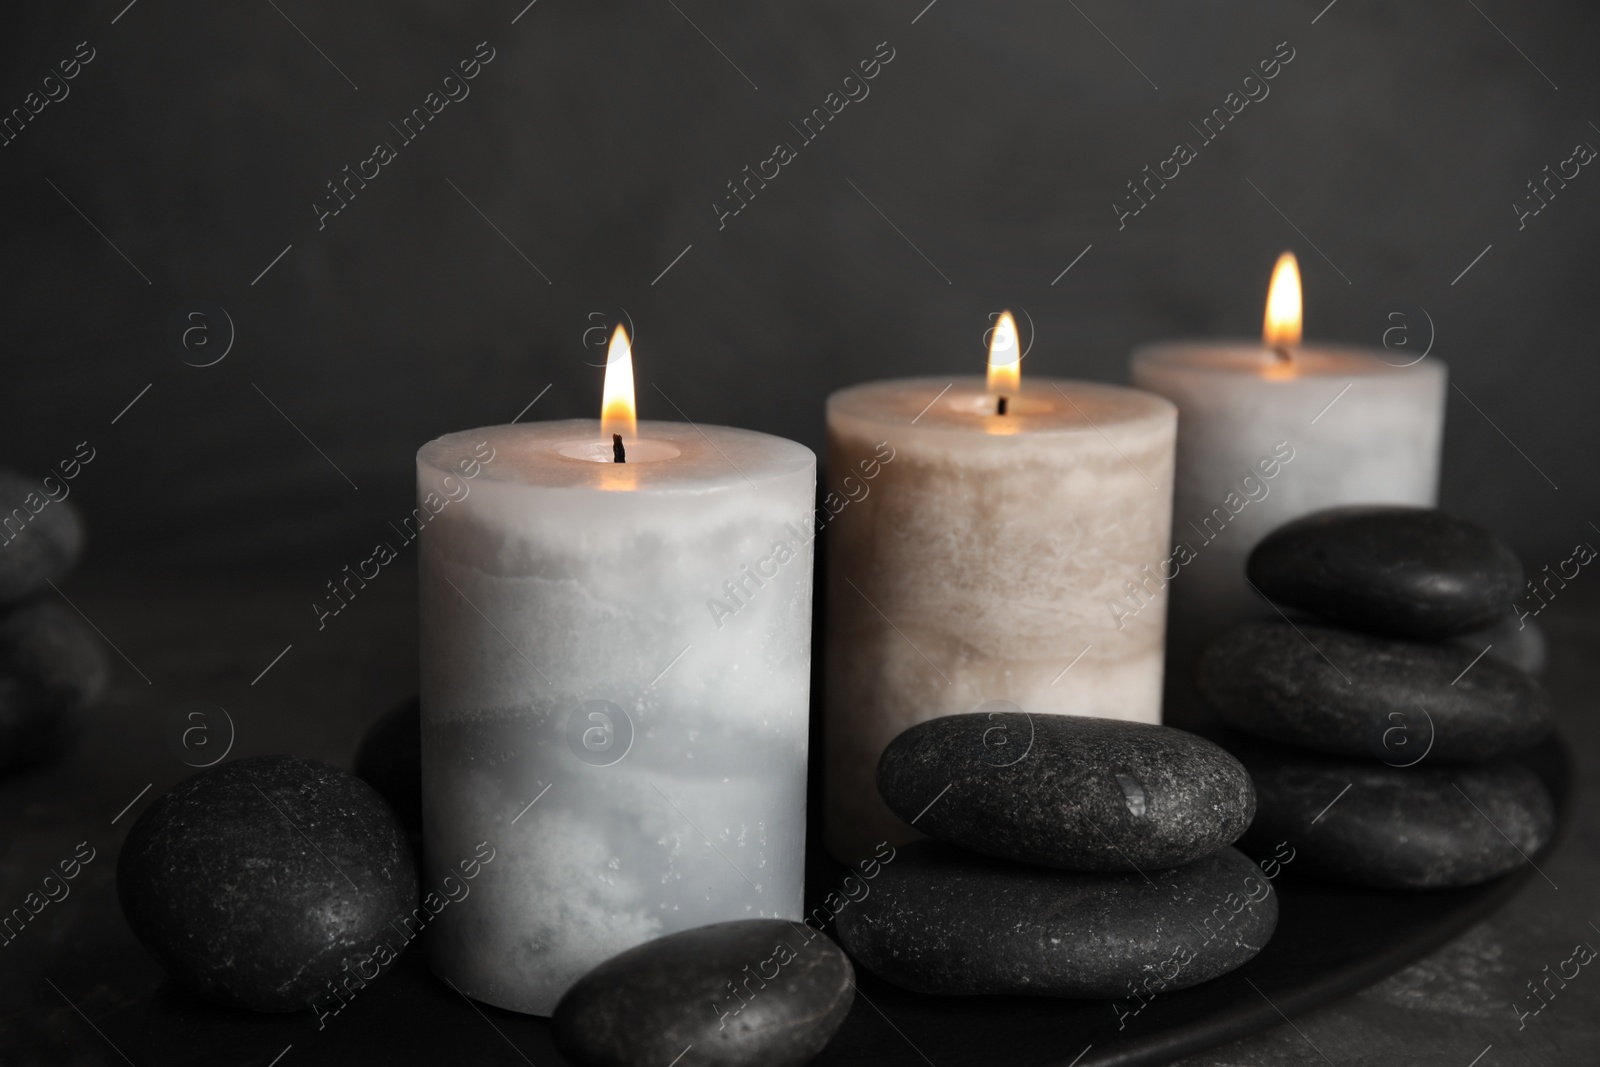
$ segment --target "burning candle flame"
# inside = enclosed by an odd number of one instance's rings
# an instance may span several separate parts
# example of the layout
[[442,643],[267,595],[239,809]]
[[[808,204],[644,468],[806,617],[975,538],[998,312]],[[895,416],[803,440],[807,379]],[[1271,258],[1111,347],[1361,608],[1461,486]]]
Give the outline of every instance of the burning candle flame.
[[1020,350],[1017,327],[1009,310],[1002,312],[991,332],[988,354],[987,377],[987,388],[992,392],[1017,391],[1020,387]]
[[1278,259],[1272,274],[1264,317],[1263,342],[1286,355],[1288,350],[1300,344],[1302,333],[1302,301],[1300,277],[1296,258],[1292,252],[1285,251]]
[[621,434],[625,441],[637,437],[637,426],[634,379],[629,339],[623,326],[619,324],[614,331],[609,346],[604,380],[601,419],[601,431],[603,439],[610,440],[612,434]]

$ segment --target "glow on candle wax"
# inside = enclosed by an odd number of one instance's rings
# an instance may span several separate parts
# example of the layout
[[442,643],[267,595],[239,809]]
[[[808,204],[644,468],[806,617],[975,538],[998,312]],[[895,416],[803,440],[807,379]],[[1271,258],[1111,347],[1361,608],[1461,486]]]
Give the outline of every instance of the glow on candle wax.
[[593,423],[566,440],[550,443],[550,449],[561,456],[589,464],[603,465],[605,469],[584,476],[585,484],[604,491],[631,491],[643,485],[637,466],[677,458],[683,453],[670,434],[660,433],[660,423],[645,423],[646,437],[639,437],[630,342],[625,329],[618,325],[611,338],[603,386],[599,439],[593,436]]
[[637,435],[637,423],[634,380],[629,339],[623,326],[619,324],[614,331],[609,346],[603,389],[601,420],[601,434],[603,439],[609,442],[612,434],[620,434],[624,440],[633,440]]

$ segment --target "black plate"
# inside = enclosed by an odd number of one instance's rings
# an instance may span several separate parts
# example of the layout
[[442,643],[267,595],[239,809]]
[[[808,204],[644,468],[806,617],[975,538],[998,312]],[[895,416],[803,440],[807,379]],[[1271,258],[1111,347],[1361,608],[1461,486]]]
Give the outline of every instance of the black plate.
[[[992,1064],[1121,1067],[1162,1063],[1275,1025],[1293,1015],[1366,986],[1443,944],[1500,906],[1535,872],[1530,864],[1493,883],[1447,892],[1386,892],[1328,885],[1294,877],[1291,864],[1276,879],[1282,913],[1276,933],[1263,951],[1240,970],[1198,987],[1154,997],[1132,1015],[1139,1002],[1073,1001],[1011,997],[933,997],[905,992],[861,971],[856,1004],[841,1031],[814,1064],[820,1067],[929,1063],[942,1067],[987,1067]],[[360,992],[342,1013],[318,1022],[309,1015],[267,1016],[216,1008],[164,988],[148,1011],[148,1062],[181,1065],[267,1065],[292,1045],[294,1067],[309,1064],[564,1064],[543,1020],[474,1004],[431,976],[417,951],[404,955],[389,977]],[[1570,815],[1571,758],[1554,736],[1523,757],[1549,787],[1556,802],[1559,836]],[[838,871],[813,871],[812,886],[837,884]]]

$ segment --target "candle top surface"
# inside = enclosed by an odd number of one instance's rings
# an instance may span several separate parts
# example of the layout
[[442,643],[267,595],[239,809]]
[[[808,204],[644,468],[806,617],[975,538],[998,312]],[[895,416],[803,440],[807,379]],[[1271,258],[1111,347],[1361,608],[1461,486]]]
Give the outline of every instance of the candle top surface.
[[[827,400],[827,414],[863,420],[887,427],[912,427],[925,432],[967,433],[994,436],[1095,433],[1105,426],[1148,422],[1154,424],[1172,419],[1175,409],[1165,398],[1135,389],[1096,382],[1025,376],[1019,387],[990,390],[982,376],[946,376],[873,381],[833,392]],[[997,413],[1000,398],[1005,397],[1006,414]]]
[[[800,443],[751,430],[703,424],[639,421],[636,436],[622,441],[627,461],[615,463],[612,439],[602,436],[598,419],[577,419],[491,426],[447,434],[425,444],[417,453],[418,464],[456,477],[475,461],[481,466],[478,480],[539,488],[668,493],[701,493],[742,487],[815,469],[815,453]],[[484,444],[493,449],[493,458],[485,460]]]
[[1287,360],[1259,341],[1239,340],[1157,342],[1134,350],[1131,363],[1139,370],[1190,372],[1208,374],[1245,375],[1273,380],[1292,380],[1297,378],[1441,374],[1444,366],[1439,360],[1426,360],[1407,350],[1377,350],[1363,347],[1327,344],[1294,346]]

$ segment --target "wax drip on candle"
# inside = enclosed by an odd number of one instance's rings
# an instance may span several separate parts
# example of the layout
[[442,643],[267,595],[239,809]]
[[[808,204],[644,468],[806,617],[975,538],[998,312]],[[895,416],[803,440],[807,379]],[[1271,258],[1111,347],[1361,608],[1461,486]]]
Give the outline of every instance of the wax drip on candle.
[[612,433],[613,462],[620,464],[626,463],[626,452],[621,435],[617,433]]
[[1296,258],[1292,252],[1284,251],[1277,260],[1270,281],[1263,326],[1263,342],[1274,351],[1283,363],[1293,359],[1293,350],[1301,342],[1303,314],[1300,277]]

